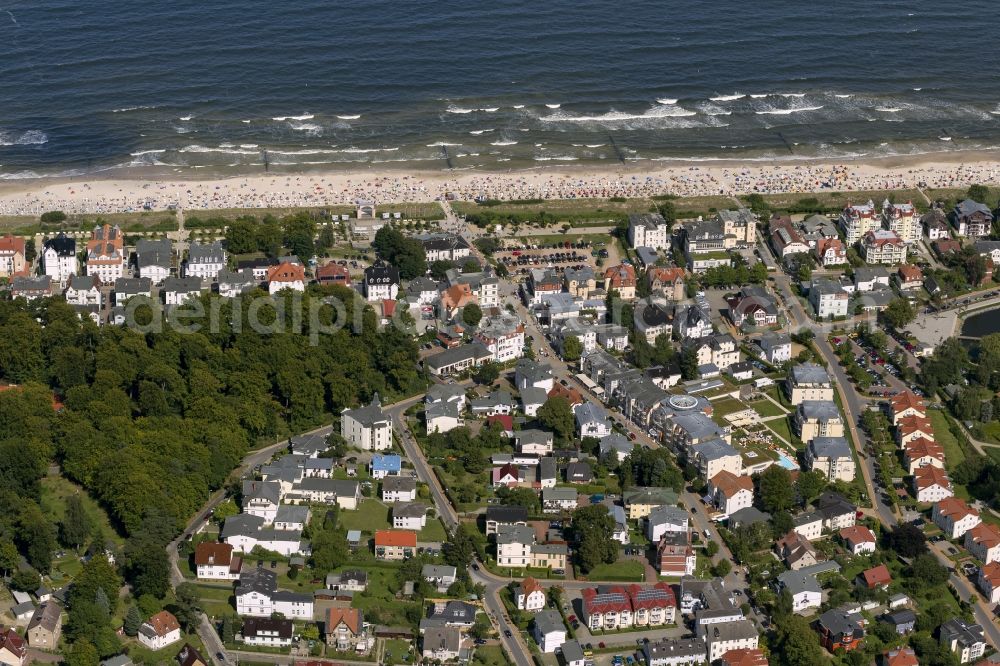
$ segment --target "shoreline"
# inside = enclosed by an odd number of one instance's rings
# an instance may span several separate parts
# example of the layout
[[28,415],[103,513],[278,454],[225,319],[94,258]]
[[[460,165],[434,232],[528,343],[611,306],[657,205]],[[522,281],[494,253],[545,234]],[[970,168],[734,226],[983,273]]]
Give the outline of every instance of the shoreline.
[[360,198],[383,204],[432,201],[448,194],[461,201],[481,196],[493,199],[549,199],[629,197],[638,198],[664,194],[683,196],[732,196],[751,193],[772,194],[897,190],[919,188],[963,188],[973,184],[1000,184],[1000,150],[974,150],[851,159],[724,159],[701,161],[662,159],[630,163],[541,165],[509,170],[432,170],[408,167],[404,162],[396,167],[333,169],[273,169],[269,173],[188,168],[185,173],[159,167],[132,167],[79,176],[16,179],[0,181],[0,215],[36,215],[51,209],[71,213],[108,213],[165,210],[170,206],[191,210],[236,208],[303,207],[352,204]]

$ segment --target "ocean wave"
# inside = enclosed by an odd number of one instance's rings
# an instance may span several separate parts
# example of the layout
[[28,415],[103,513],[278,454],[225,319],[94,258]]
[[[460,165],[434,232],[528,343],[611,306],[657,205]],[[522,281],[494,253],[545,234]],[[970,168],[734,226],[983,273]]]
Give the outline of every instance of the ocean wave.
[[154,105],[135,105],[137,106],[124,107],[112,110],[111,113],[122,113],[140,110],[148,110],[158,108]]
[[533,160],[536,161],[575,161],[579,159],[578,157],[574,156],[547,156],[543,157],[534,157]]
[[519,142],[510,140],[502,140],[493,142],[489,145],[498,146],[506,146],[515,145]]
[[36,172],[28,170],[22,170],[22,171],[6,173],[0,173],[0,180],[10,180],[33,179],[41,178],[41,176]]
[[470,131],[469,134],[474,135],[481,135],[481,134],[495,131],[495,129],[491,128],[486,128],[488,129],[474,130]]
[[268,154],[289,155],[310,155],[341,152],[330,148],[328,149],[308,149],[291,151],[279,150],[268,150]]
[[303,131],[313,135],[318,135],[322,133],[322,128],[320,125],[313,123],[290,123],[291,129],[295,131]]
[[612,111],[601,115],[589,116],[574,116],[563,113],[558,113],[538,118],[544,122],[614,122],[668,118],[676,118],[696,116],[698,112],[689,110],[676,106],[661,105],[652,108],[641,114]]
[[668,98],[659,98],[655,100],[658,104],[671,105],[678,103],[678,99]]
[[603,147],[607,144],[586,144],[587,149],[588,148],[598,148]]
[[357,114],[353,115],[339,115],[335,116],[339,119],[344,120],[356,120],[361,118],[361,114]]
[[196,144],[192,144],[178,150],[179,153],[215,153],[232,154],[255,155],[259,152],[258,151],[219,147],[217,148],[212,148]]
[[490,113],[495,112],[499,110],[499,107],[487,107],[489,108],[484,108],[478,109],[481,111]]
[[837,98],[849,98],[853,97],[853,94],[835,94],[834,96]]
[[241,122],[245,124],[250,124],[252,121],[248,119],[241,120]]
[[760,115],[789,115],[794,113],[819,110],[823,108],[823,105],[816,105],[818,106],[804,107],[798,107],[787,109],[772,109],[756,111],[755,114]]
[[154,149],[150,150],[146,150],[129,153],[133,157],[138,157],[146,155],[157,154],[161,154],[166,152],[166,149]]
[[[355,154],[382,152],[391,152],[398,151],[400,147],[382,148],[378,148],[364,149],[351,147],[345,149],[337,150],[332,152]],[[439,156],[433,159],[440,159]]]
[[310,120],[314,118],[314,114],[305,114],[294,116],[287,116],[273,117],[272,120],[280,122],[293,120],[298,121],[306,120]]
[[789,98],[801,98],[805,96],[805,93],[780,93],[778,94],[782,97]]
[[880,112],[891,113],[896,113],[902,111],[902,109],[898,107],[876,107],[875,110]]
[[459,143],[451,143],[443,141],[438,141],[431,144],[427,144],[426,147],[440,147],[459,146],[463,144]]
[[445,110],[447,113],[458,114],[469,114],[476,110],[475,109],[459,107],[453,105],[449,105]]
[[517,109],[521,109],[525,108],[525,106],[524,104],[520,104],[518,105],[513,105],[513,107],[511,108]]
[[240,148],[248,149],[259,148],[258,144],[240,144]]
[[552,109],[559,109],[562,105],[557,103],[558,104],[545,104],[546,107]]
[[183,116],[178,118],[178,120],[183,121],[189,121],[194,117],[191,115],[187,115],[189,116]]
[[9,131],[0,131],[0,146],[42,145],[48,142],[48,136],[43,132],[39,130],[30,130],[20,133]]
[[765,98],[769,95],[766,93],[762,94],[750,94],[749,96],[750,98],[755,99]]
[[744,98],[746,95],[738,93],[736,93],[729,95],[722,95],[710,97],[710,101],[732,101]]

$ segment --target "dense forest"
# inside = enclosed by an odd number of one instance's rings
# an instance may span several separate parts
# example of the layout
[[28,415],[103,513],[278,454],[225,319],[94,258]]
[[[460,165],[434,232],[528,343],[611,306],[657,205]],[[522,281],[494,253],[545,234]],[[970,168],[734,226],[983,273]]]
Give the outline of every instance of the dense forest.
[[[136,597],[147,594],[162,598],[168,591],[168,568],[164,546],[228,476],[248,449],[331,421],[332,415],[381,393],[384,402],[421,389],[425,381],[417,366],[417,347],[409,335],[392,327],[379,329],[374,313],[366,307],[360,326],[311,337],[308,312],[316,298],[333,295],[350,304],[358,296],[342,287],[313,287],[305,295],[280,295],[262,309],[261,318],[281,323],[301,322],[301,331],[257,333],[248,324],[244,307],[233,317],[228,300],[214,303],[221,313],[219,330],[183,334],[164,326],[162,332],[139,333],[124,327],[97,327],[59,299],[0,302],[0,384],[19,386],[0,392],[0,500],[0,565],[7,571],[23,566],[20,555],[38,572],[47,573],[57,547],[81,547],[86,539],[54,524],[40,510],[40,482],[51,463],[58,463],[67,477],[83,486],[106,510],[126,541],[121,564]],[[217,296],[202,297],[207,312]],[[320,320],[328,322],[332,314],[323,309]]]

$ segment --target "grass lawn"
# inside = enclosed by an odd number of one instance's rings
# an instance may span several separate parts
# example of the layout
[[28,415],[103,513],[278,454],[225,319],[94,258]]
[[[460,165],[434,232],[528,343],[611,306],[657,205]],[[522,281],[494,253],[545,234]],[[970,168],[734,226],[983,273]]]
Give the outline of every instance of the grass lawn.
[[202,583],[194,583],[202,603],[202,607],[208,616],[218,616],[235,613],[235,606],[233,605],[234,597],[234,591],[232,586],[213,585]]
[[992,421],[987,423],[977,425],[977,439],[987,443],[992,443],[1000,445],[1000,422]]
[[426,525],[418,534],[418,541],[423,542],[442,542],[447,540],[447,533],[439,518],[428,518]]
[[600,564],[589,572],[587,573],[586,578],[592,580],[607,580],[641,582],[645,580],[645,569],[641,562],[633,560],[620,560],[610,564]]
[[713,411],[713,415],[718,415],[722,417],[734,413],[742,411],[746,409],[746,405],[735,399],[730,397],[712,401]]
[[788,418],[777,419],[764,422],[764,425],[786,441],[794,444],[794,439],[789,426]]
[[948,419],[944,412],[940,410],[929,409],[927,413],[933,427],[936,441],[941,444],[944,449],[947,465],[949,471],[953,470],[965,459],[966,455],[957,439],[950,429]]
[[409,654],[411,650],[411,642],[399,639],[386,639],[383,655],[383,663],[387,665],[399,664],[404,663],[403,657]]
[[396,570],[378,567],[367,568],[369,579],[368,589],[363,592],[356,593],[352,602],[353,606],[363,610],[366,620],[376,624],[404,626],[412,627],[411,617],[419,616],[422,609],[419,602],[408,601],[396,598],[394,592],[399,586],[396,580]]
[[460,216],[472,213],[491,213],[499,215],[510,214],[531,215],[543,212],[556,216],[558,223],[578,221],[606,221],[613,218],[620,218],[629,213],[649,212],[655,205],[651,199],[641,198],[634,198],[623,201],[613,201],[606,199],[583,198],[579,199],[554,199],[536,203],[526,203],[506,202],[491,206],[480,205],[474,202],[452,202],[451,206]]
[[764,418],[776,416],[782,416],[787,413],[780,407],[769,400],[763,399],[752,403],[751,406],[760,416]]
[[99,525],[106,539],[110,539],[119,545],[123,543],[123,539],[112,526],[106,513],[95,500],[90,497],[87,492],[59,473],[46,475],[41,481],[41,506],[46,515],[51,518],[53,522],[59,522],[65,514],[66,500],[70,495],[77,495],[81,497],[84,509],[90,519],[91,523]]
[[984,449],[987,455],[995,461],[1000,463],[1000,447],[986,446]]
[[476,649],[471,663],[486,666],[505,666],[510,663],[500,646],[481,646]]
[[811,210],[824,210],[837,211],[841,210],[850,202],[864,201],[870,199],[874,201],[882,201],[888,196],[892,196],[896,202],[911,200],[915,206],[926,208],[925,198],[915,189],[908,190],[841,192],[789,193],[777,194],[766,194],[762,196],[771,207],[777,210],[800,207]]
[[44,230],[38,217],[25,215],[17,216],[0,216],[0,230],[17,234],[52,233],[62,230],[69,232],[76,231],[90,231],[99,221],[120,226],[125,232],[146,231],[168,231],[178,229],[178,224],[174,213],[169,211],[142,211],[144,212],[98,214],[68,214],[65,222],[59,224],[45,225]]
[[185,644],[190,644],[204,656],[210,658],[197,634],[182,634],[181,641],[172,644],[160,650],[154,651],[147,648],[134,639],[126,639],[124,644],[128,649],[128,656],[135,664],[147,664],[151,666],[161,664],[176,663],[176,656]]
[[372,533],[379,529],[387,529],[391,526],[389,522],[390,508],[375,499],[365,499],[359,504],[359,508],[354,511],[339,511],[338,516],[338,525],[346,530],[356,529],[365,532]]

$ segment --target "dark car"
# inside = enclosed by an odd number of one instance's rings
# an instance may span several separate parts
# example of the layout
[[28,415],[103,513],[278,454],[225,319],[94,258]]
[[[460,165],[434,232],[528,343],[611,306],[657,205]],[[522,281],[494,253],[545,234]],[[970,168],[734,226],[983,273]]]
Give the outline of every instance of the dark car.
[[512,637],[512,633],[509,629],[505,629],[504,632],[505,637],[510,638]]
[[222,652],[217,652],[216,655],[217,659],[224,662],[226,659],[225,654]]

